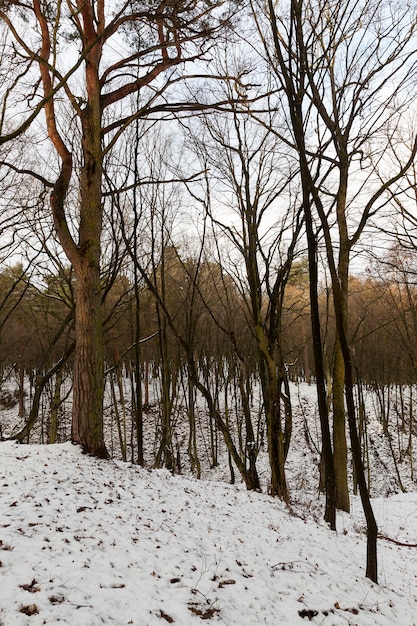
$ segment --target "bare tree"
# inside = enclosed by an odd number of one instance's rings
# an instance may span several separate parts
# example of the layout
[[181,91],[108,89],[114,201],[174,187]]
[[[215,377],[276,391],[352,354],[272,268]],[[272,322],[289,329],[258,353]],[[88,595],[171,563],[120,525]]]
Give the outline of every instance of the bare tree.
[[[337,331],[334,398],[335,464],[333,460],[325,422],[324,443],[328,464],[337,468],[337,487],[340,493],[346,492],[346,462],[343,388],[346,396],[352,451],[368,527],[367,576],[377,581],[376,547],[377,529],[364,476],[357,433],[353,388],[353,367],[347,332],[349,263],[352,253],[371,215],[377,210],[386,189],[402,177],[414,159],[416,143],[394,174],[390,174],[381,186],[378,182],[374,165],[375,151],[382,160],[390,144],[381,147],[379,142],[381,129],[389,125],[395,130],[394,118],[399,119],[402,108],[410,102],[412,80],[415,75],[414,17],[404,8],[380,1],[373,4],[350,2],[340,4],[326,1],[292,0],[287,15],[279,14],[272,0],[268,0],[266,19],[270,26],[270,38],[263,38],[267,59],[276,69],[277,80],[287,97],[288,115],[299,157],[307,231],[310,244],[310,261],[312,266],[317,242],[317,223],[323,234],[331,279]],[[253,1],[255,19],[258,3]],[[333,237],[334,226],[337,234],[336,242]],[[390,90],[385,88],[390,80]]]
[[[7,52],[13,72],[2,86],[2,143],[13,139],[30,125],[43,112],[49,144],[53,148],[52,168],[57,170],[53,181],[50,202],[56,232],[75,273],[75,347],[72,440],[81,444],[86,452],[103,457],[108,456],[103,437],[102,411],[104,387],[103,368],[102,292],[100,270],[103,223],[103,202],[102,187],[104,158],[123,135],[126,128],[138,117],[161,116],[164,112],[195,108],[195,104],[182,99],[177,86],[186,64],[202,56],[206,46],[225,23],[225,14],[214,11],[223,3],[206,0],[200,3],[159,1],[150,5],[141,1],[108,3],[103,0],[84,0],[50,3],[34,0],[29,3],[12,0],[0,7],[0,18],[9,38]],[[7,110],[14,116],[17,109],[24,119],[15,129],[6,115]],[[140,92],[141,100],[132,107],[128,96]],[[30,96],[22,103],[19,98],[22,90]],[[69,217],[75,197],[77,205],[75,212]],[[71,199],[71,186],[76,186]]]
[[[286,144],[282,143],[271,130],[253,120],[247,103],[233,104],[233,95],[236,89],[236,81],[225,80],[222,85],[224,97],[229,99],[231,111],[228,115],[208,115],[193,133],[193,141],[203,167],[210,169],[209,193],[206,208],[217,235],[226,237],[229,257],[235,257],[235,267],[243,268],[235,278],[241,282],[241,293],[247,319],[257,348],[271,472],[270,493],[289,500],[284,467],[291,434],[291,406],[282,340],[283,299],[302,225],[301,212],[290,199],[293,173],[288,165]],[[250,63],[232,62],[230,54],[218,63],[223,66],[219,74],[242,76],[239,87],[242,97],[246,86],[246,97],[256,101],[258,93],[250,91],[252,73]],[[217,215],[216,207],[217,203],[229,208],[226,217]],[[278,114],[271,113],[267,118],[278,123]],[[227,261],[223,258],[222,262],[227,272]]]

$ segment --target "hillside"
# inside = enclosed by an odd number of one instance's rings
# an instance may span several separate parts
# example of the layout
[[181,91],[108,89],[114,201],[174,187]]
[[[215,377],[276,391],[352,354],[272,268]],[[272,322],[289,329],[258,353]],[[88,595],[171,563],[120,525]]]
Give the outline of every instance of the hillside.
[[70,444],[24,446],[5,441],[0,444],[1,485],[0,578],[2,589],[0,600],[0,625],[5,626],[60,624],[95,626],[101,624],[152,626],[170,623],[185,626],[203,622],[233,626],[318,624],[332,626],[417,625],[417,568],[416,547],[404,547],[395,542],[415,544],[417,533],[417,494],[411,493],[373,500],[382,538],[379,542],[380,585],[376,586],[364,577],[365,539],[360,503],[353,497],[351,516],[339,515],[337,533],[329,531],[321,519],[321,502],[316,497],[308,500],[302,492],[290,508],[264,494],[246,492],[242,487],[175,476],[165,471],[151,471],[119,462],[94,460],[81,454],[78,448]]

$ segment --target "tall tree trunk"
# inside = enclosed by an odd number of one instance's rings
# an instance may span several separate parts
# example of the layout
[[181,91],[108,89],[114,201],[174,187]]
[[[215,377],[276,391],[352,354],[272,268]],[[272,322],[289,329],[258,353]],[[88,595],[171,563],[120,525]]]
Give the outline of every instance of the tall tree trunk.
[[18,405],[19,407],[18,412],[18,416],[22,418],[25,417],[26,412],[25,408],[24,395],[24,376],[25,370],[24,366],[21,361],[19,364],[19,388]]
[[188,416],[189,426],[188,449],[188,453],[190,461],[192,474],[193,472],[199,480],[201,477],[201,466],[198,454],[196,422],[195,407],[195,387],[192,378],[188,375]]
[[292,434],[293,416],[292,411],[292,407],[289,382],[287,373],[283,378],[284,392],[281,392],[281,396],[283,403],[285,415],[284,432],[284,462],[286,461],[289,450],[290,443]]
[[[135,408],[135,425],[137,449],[137,461],[139,465],[144,466],[144,452],[143,429],[143,413],[142,384],[141,377],[142,373],[141,362],[140,337],[141,326],[140,323],[140,306],[139,279],[136,262],[134,268],[135,281],[134,296],[135,307],[134,308],[134,335],[135,339],[134,362],[135,374],[132,378],[132,387],[135,380],[134,388]],[[137,250],[137,243],[135,240],[135,255]]]
[[44,107],[49,137],[59,155],[61,162],[60,174],[54,185],[50,199],[55,228],[62,246],[74,269],[75,281],[75,342],[72,429],[72,440],[82,446],[84,452],[107,459],[108,455],[104,442],[103,427],[104,368],[103,349],[102,300],[100,277],[100,241],[102,230],[102,168],[103,164],[102,139],[102,105],[99,72],[103,41],[99,36],[104,30],[104,2],[99,2],[94,8],[93,3],[77,0],[78,13],[77,26],[83,33],[82,41],[85,67],[85,103],[81,108],[77,103],[76,110],[82,127],[81,162],[79,181],[79,210],[78,241],[74,241],[65,212],[65,203],[73,169],[72,155],[59,131],[56,121],[54,100],[51,96],[53,84],[48,64],[53,49],[47,16],[42,11],[41,2],[35,0],[34,7],[42,34],[42,46],[39,67],[46,100]]
[[74,289],[76,303],[75,310],[75,342],[73,401],[72,424],[71,438],[73,442],[80,444],[85,452],[101,458],[108,458],[108,453],[104,444],[103,421],[104,375],[102,312],[100,276],[98,263],[90,263],[88,258],[83,260],[75,271],[76,279]]
[[284,440],[281,423],[280,408],[280,401],[278,398],[274,403],[271,413],[267,422],[267,432],[269,456],[271,471],[271,495],[276,495],[286,502],[290,501],[286,481],[284,465]]
[[340,305],[340,293],[338,290],[338,283],[335,282],[333,286],[334,290],[335,306],[337,328],[345,365],[345,386],[347,403],[348,419],[352,450],[356,476],[359,487],[361,500],[367,524],[367,545],[366,576],[376,583],[378,582],[377,556],[377,543],[378,529],[371,503],[368,486],[366,482],[361,450],[360,442],[357,429],[355,406],[353,392],[353,371],[350,351],[343,322],[342,309]]
[[248,472],[253,486],[252,489],[259,491],[261,490],[260,482],[257,470],[256,463],[258,452],[257,444],[252,422],[249,398],[247,387],[248,377],[245,365],[242,361],[238,374],[238,379],[244,417],[245,421],[246,439],[245,451],[249,464]]
[[[336,488],[336,502],[339,509],[349,512],[350,508],[347,473],[347,454],[345,404],[344,390],[345,384],[345,361],[340,342],[340,333],[336,333],[333,374],[333,433]],[[345,333],[347,333],[348,323],[349,269],[351,244],[349,238],[347,220],[347,196],[349,169],[349,160],[347,156],[347,148],[345,136],[337,135],[338,155],[340,161],[339,170],[339,184],[337,192],[336,212],[339,237],[339,255],[337,267],[337,272],[340,289],[340,299],[339,303],[341,311]],[[333,251],[327,250],[328,257]],[[328,227],[323,224],[323,228]]]
[[108,458],[108,453],[105,446],[103,428],[104,368],[104,349],[102,313],[102,296],[100,270],[102,221],[102,175],[101,116],[97,68],[87,63],[86,73],[91,105],[87,105],[82,115],[83,135],[82,145],[84,160],[80,175],[80,210],[79,239],[77,249],[72,259],[75,277],[75,348],[72,429],[72,441],[80,444],[85,452],[101,458]]
[[344,389],[345,377],[345,370],[343,356],[338,338],[336,338],[335,345],[333,369],[333,434],[334,460],[336,487],[336,505],[338,509],[350,512],[350,504],[347,471],[347,452],[346,429]]
[[259,358],[259,370],[265,411],[269,461],[271,473],[270,486],[269,490],[271,495],[279,497],[285,501],[289,500],[288,488],[286,483],[285,468],[284,434],[282,429],[281,408],[281,381],[277,372],[279,366],[276,358],[271,353],[271,345],[268,341],[263,325],[259,322],[255,327],[258,344]]
[[121,419],[115,389],[113,374],[111,372],[109,379],[114,410],[119,441],[120,448],[122,459],[125,463],[127,461],[126,448],[126,441],[124,429],[122,427]]
[[324,364],[318,296],[317,240],[314,231],[308,190],[304,190],[304,201],[308,247],[310,286],[310,308],[316,383],[322,439],[322,451],[325,474],[324,478],[326,495],[325,518],[332,529],[336,530],[336,485],[333,452],[331,444]]
[[336,529],[336,496],[333,451],[331,443],[324,366],[322,339],[318,299],[317,237],[312,212],[312,200],[311,195],[315,186],[311,175],[308,151],[305,144],[304,107],[306,92],[308,63],[305,63],[305,48],[303,31],[304,15],[302,2],[291,1],[291,15],[293,43],[296,52],[302,60],[297,73],[293,73],[292,58],[289,66],[283,53],[285,49],[279,32],[275,1],[268,0],[267,4],[269,13],[275,52],[282,77],[282,81],[288,101],[291,124],[298,153],[303,197],[302,198],[307,237],[310,286],[310,308],[317,394],[320,419],[325,470],[326,505],[325,510],[325,519],[332,529]]
[[48,444],[54,444],[57,442],[58,432],[58,417],[59,409],[61,402],[61,390],[63,378],[63,367],[57,371],[55,382],[55,387],[51,403],[50,416],[50,422],[48,440]]

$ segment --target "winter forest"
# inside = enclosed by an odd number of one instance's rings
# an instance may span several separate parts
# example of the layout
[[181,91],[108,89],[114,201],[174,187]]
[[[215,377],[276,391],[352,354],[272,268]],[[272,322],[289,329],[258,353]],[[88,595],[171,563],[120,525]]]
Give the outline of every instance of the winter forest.
[[[323,546],[339,534],[339,520],[364,543],[354,575],[376,590],[380,581],[379,550],[383,542],[413,565],[398,578],[411,589],[417,578],[416,545],[417,329],[417,4],[378,0],[0,0],[0,451],[6,472],[27,454],[42,458],[39,473],[47,493],[53,479],[46,466],[93,474],[81,493],[100,488],[100,472],[131,471],[125,498],[142,497],[134,480],[171,480],[179,502],[187,489],[235,503],[238,511],[273,517],[272,505],[283,529],[301,519],[326,535]],[[117,624],[198,623],[200,618],[226,624],[400,624],[411,626],[417,607],[416,592],[394,589],[408,599],[395,610],[394,593],[386,580],[388,612],[360,617],[353,589],[347,609],[335,598],[330,609],[315,610],[300,587],[296,609],[282,615],[255,612],[237,616],[238,591],[228,610],[195,585],[198,603],[189,602],[186,616],[174,618],[175,609],[149,608],[149,617],[104,617],[87,610],[85,618],[43,615],[37,603],[22,601],[19,622],[0,605],[0,624]],[[406,536],[381,528],[375,509],[387,511],[391,497],[397,515],[403,501]],[[48,598],[57,611],[67,600],[61,589]],[[286,576],[305,576],[292,562],[280,568]],[[14,541],[9,528],[0,548],[11,555]],[[23,593],[43,592],[34,573]],[[232,575],[220,577],[219,589],[237,584]],[[326,547],[327,569],[333,571],[332,548]],[[90,509],[81,502],[77,514]],[[174,585],[184,578],[171,576]]]

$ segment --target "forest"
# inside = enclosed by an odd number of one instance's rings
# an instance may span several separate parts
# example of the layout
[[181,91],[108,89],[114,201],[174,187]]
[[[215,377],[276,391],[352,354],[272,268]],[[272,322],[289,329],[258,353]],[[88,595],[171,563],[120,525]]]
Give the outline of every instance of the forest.
[[[335,530],[337,510],[349,512],[352,492],[360,494],[367,525],[367,577],[377,582],[377,528],[370,496],[370,455],[377,454],[369,442],[365,395],[372,391],[375,413],[393,463],[397,490],[405,490],[402,463],[407,462],[407,478],[414,485],[415,405],[417,376],[417,247],[415,98],[417,73],[416,4],[359,0],[222,0],[0,0],[0,436],[24,443],[76,442],[87,455],[202,477],[202,465],[213,468],[226,461],[230,479],[290,503],[287,467],[295,424],[301,422],[300,383],[314,388],[319,437],[316,444],[320,478],[316,487],[325,495],[325,521]],[[260,459],[267,459],[268,475],[260,471]]]

